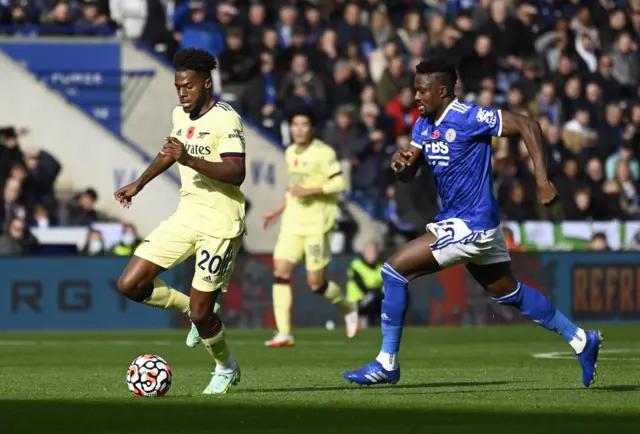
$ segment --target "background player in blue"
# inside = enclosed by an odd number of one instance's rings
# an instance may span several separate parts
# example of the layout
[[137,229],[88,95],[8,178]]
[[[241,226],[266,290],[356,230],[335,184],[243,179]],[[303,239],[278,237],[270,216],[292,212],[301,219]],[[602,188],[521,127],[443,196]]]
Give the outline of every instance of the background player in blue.
[[595,379],[597,359],[602,340],[600,331],[585,331],[570,322],[543,294],[517,281],[512,275],[509,256],[500,224],[499,208],[492,193],[491,136],[522,136],[534,164],[538,198],[546,206],[556,199],[556,189],[548,179],[540,126],[535,120],[513,113],[459,102],[454,95],[457,74],[455,68],[437,58],[417,64],[414,85],[416,92],[415,98],[421,114],[414,127],[410,149],[397,150],[392,159],[392,168],[401,182],[412,180],[421,161],[431,165],[442,202],[441,211],[434,222],[428,225],[426,234],[406,244],[385,263],[382,273],[385,295],[382,304],[381,325],[383,338],[381,351],[375,361],[357,370],[343,373],[347,380],[361,384],[397,383],[401,377],[398,356],[407,302],[407,287],[410,280],[462,263],[474,278],[498,303],[515,307],[527,318],[567,340],[575,352],[583,371],[583,384],[588,387]]

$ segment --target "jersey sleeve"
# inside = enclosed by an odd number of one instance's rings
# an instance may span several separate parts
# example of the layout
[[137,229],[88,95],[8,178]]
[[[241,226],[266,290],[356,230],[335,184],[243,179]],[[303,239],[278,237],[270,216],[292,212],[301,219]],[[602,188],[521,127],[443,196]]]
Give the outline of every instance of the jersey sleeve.
[[467,114],[465,129],[465,132],[470,136],[493,136],[500,137],[502,132],[502,111],[481,106],[473,106]]
[[222,160],[233,159],[237,159],[241,160],[245,158],[245,144],[243,127],[241,117],[235,112],[229,112],[219,119],[217,127],[219,132],[219,153]]
[[423,148],[423,144],[422,133],[423,132],[421,123],[419,118],[415,123],[412,130],[412,135],[410,144],[415,147],[421,149]]
[[322,164],[322,171],[327,179],[331,179],[342,174],[342,170],[341,165],[334,150],[328,146],[322,151],[322,156],[321,160]]

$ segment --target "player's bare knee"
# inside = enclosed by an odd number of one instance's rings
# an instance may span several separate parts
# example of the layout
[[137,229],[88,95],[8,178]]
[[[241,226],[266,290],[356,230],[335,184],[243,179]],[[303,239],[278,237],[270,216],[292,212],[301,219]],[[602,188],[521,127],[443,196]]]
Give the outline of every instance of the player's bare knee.
[[293,268],[293,265],[286,261],[274,261],[274,267],[273,276],[275,281],[281,281],[278,283],[287,283],[291,280]]
[[208,306],[204,303],[190,303],[190,318],[193,323],[197,325],[207,322],[212,314],[213,314],[211,309],[208,309]]
[[143,281],[142,283],[136,276],[127,273],[123,273],[120,277],[117,283],[117,287],[119,292],[123,295],[127,297],[132,299],[137,297],[141,291],[141,288],[145,286]]
[[327,281],[325,275],[324,270],[317,271],[309,271],[307,274],[307,283],[313,292],[322,291],[326,285]]

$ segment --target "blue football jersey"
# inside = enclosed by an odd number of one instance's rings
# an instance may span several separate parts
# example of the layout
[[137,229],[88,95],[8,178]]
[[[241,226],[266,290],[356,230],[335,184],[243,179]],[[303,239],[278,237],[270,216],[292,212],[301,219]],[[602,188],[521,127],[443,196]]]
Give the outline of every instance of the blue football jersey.
[[471,104],[461,103],[456,99],[446,109],[439,119],[420,117],[413,127],[411,144],[421,149],[433,171],[441,200],[441,211],[435,218],[439,221],[451,218],[463,219],[471,230],[485,230],[497,227],[500,223],[500,210],[492,192],[491,143],[492,136],[500,136],[502,128],[502,118],[501,111]]

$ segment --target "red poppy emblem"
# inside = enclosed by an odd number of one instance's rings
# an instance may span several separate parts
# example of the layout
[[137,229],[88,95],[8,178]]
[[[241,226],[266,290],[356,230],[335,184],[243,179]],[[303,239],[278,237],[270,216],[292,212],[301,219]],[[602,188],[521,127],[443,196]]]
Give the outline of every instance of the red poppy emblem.
[[195,132],[195,128],[196,127],[192,126],[188,128],[187,135],[186,137],[189,139],[191,139],[193,136]]
[[434,131],[432,134],[432,138],[437,139],[440,137],[440,132],[438,131]]

